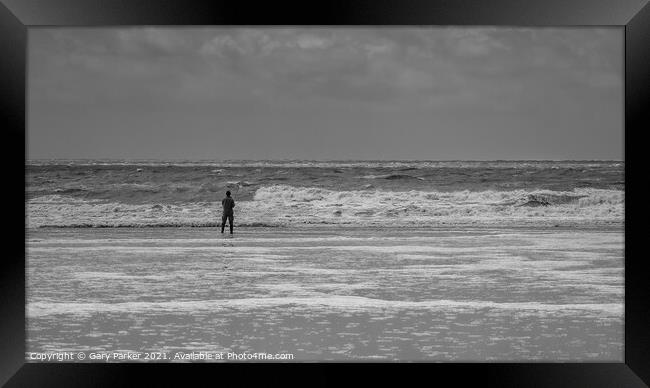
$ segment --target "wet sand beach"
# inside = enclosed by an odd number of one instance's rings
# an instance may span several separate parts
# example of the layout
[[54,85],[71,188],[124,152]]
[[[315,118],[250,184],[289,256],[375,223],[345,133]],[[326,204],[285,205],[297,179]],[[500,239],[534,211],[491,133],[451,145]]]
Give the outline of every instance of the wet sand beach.
[[622,227],[381,227],[324,226],[277,228],[236,228],[234,237],[221,235],[216,228],[92,228],[70,229],[44,228],[29,230],[27,245],[27,352],[79,351],[293,353],[296,360],[522,361],[623,361],[624,236]]

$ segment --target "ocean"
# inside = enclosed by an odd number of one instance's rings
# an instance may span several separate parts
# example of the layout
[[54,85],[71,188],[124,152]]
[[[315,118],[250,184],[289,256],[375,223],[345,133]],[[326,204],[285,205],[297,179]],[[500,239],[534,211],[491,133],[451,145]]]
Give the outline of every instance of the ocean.
[[213,163],[209,162],[39,161],[27,165],[28,227],[100,227],[213,226],[220,221],[221,201],[226,190],[231,190],[236,202],[237,224],[242,227],[269,226],[346,225],[373,226],[413,225],[428,226],[455,224],[584,224],[622,224],[624,205],[624,164],[620,162],[558,162],[536,161],[514,162],[501,161],[491,162],[370,162],[246,161]]
[[[624,163],[619,161],[325,161],[57,161],[30,161],[26,167],[26,200],[27,362],[35,352],[159,352],[166,355],[199,352],[293,354],[294,360],[509,361],[623,361],[624,305]],[[235,235],[219,234],[220,202],[228,189],[235,199]]]

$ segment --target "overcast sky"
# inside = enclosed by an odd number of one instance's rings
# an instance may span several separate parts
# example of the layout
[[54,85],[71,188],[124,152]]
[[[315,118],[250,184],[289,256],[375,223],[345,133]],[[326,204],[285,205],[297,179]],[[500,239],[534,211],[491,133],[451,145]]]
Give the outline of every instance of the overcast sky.
[[623,159],[623,30],[619,28],[383,28],[29,28],[28,113],[28,158],[243,159],[424,159],[428,160],[555,159]]

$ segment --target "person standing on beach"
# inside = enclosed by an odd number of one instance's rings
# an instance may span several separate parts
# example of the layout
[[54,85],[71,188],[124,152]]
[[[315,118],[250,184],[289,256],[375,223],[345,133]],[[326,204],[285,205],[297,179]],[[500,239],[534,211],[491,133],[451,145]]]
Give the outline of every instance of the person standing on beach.
[[225,223],[227,218],[229,222],[230,234],[233,234],[233,218],[234,216],[233,209],[235,205],[234,199],[231,196],[231,192],[227,190],[226,194],[226,198],[222,199],[223,213],[222,218],[221,233],[224,233]]

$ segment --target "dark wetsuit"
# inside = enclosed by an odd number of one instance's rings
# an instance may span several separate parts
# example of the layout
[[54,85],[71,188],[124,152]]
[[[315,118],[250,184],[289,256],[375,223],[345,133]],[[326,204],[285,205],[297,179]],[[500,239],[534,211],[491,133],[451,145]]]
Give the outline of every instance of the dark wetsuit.
[[230,233],[233,234],[233,209],[235,205],[234,199],[231,197],[227,197],[222,200],[223,212],[221,230],[223,234],[225,226],[227,220],[229,221]]

